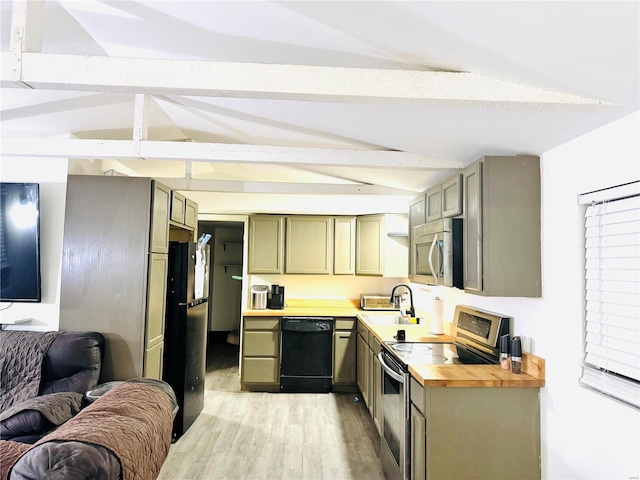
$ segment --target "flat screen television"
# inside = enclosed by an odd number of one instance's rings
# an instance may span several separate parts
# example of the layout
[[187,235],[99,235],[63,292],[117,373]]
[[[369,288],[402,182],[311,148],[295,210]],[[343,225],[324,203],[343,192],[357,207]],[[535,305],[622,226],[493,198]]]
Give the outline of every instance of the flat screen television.
[[0,187],[0,302],[41,302],[40,238],[40,224],[39,185],[35,183],[11,183],[1,182]]

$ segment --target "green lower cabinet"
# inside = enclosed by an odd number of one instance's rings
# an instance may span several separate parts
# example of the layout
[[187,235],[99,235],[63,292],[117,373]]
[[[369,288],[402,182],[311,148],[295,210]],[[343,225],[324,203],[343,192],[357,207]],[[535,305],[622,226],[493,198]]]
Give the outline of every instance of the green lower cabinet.
[[334,331],[334,340],[333,385],[341,385],[345,384],[352,385],[356,384],[356,340],[357,332],[350,330],[344,331]]
[[411,474],[410,476],[411,480],[426,480],[426,419],[412,402],[410,412],[411,444],[410,449]]
[[242,343],[241,390],[279,392],[280,375],[279,360],[280,344],[280,317],[244,317],[243,322]]
[[[410,452],[416,459],[411,472],[411,478],[432,480],[473,478],[490,480],[541,479],[540,450],[540,405],[538,388],[474,388],[422,387],[413,377],[410,382],[411,410],[411,439],[415,444]],[[425,462],[419,460],[424,452]]]
[[358,332],[357,337],[356,353],[357,355],[357,384],[364,402],[368,408],[370,401],[368,394],[370,389],[369,384],[369,347],[367,342],[360,332]]

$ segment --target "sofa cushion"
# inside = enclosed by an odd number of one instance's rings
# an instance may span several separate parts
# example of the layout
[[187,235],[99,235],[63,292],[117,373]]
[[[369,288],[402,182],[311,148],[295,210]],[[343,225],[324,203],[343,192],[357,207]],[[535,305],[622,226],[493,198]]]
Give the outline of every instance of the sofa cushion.
[[41,385],[41,376],[43,361],[49,347],[60,332],[5,331],[0,331],[0,410],[4,410],[21,401],[37,396]]
[[83,393],[95,387],[99,381],[105,340],[103,335],[99,332],[76,331],[72,332],[62,332],[50,345],[47,351],[42,369],[42,377],[40,395],[57,392],[74,392]]

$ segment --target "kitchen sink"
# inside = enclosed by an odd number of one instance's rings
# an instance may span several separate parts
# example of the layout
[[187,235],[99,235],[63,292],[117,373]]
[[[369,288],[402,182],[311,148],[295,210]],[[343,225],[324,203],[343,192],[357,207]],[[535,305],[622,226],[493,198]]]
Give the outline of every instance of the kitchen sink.
[[392,325],[401,324],[400,314],[396,312],[392,314],[369,314],[361,315],[365,321],[371,325]]

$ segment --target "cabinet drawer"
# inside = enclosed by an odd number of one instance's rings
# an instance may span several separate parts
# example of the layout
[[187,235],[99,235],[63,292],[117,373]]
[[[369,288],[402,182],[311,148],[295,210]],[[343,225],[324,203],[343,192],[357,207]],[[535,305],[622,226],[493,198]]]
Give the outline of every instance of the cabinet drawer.
[[278,330],[280,322],[280,317],[268,318],[270,317],[257,317],[253,318],[245,317],[244,320],[244,330]]
[[357,332],[362,336],[364,340],[368,343],[368,336],[369,332],[366,326],[360,321],[357,324]]
[[422,414],[426,417],[428,412],[427,411],[427,402],[428,390],[421,385],[411,376],[410,385],[410,400]]
[[243,358],[242,381],[245,383],[279,383],[279,362],[277,358]]
[[279,353],[279,333],[277,332],[263,331],[250,331],[244,333],[243,342],[243,356],[272,356],[277,357]]
[[369,332],[369,345],[374,355],[377,355],[381,350],[381,344],[372,332]]
[[335,330],[353,330],[355,326],[356,319],[354,318],[336,318],[335,321]]

